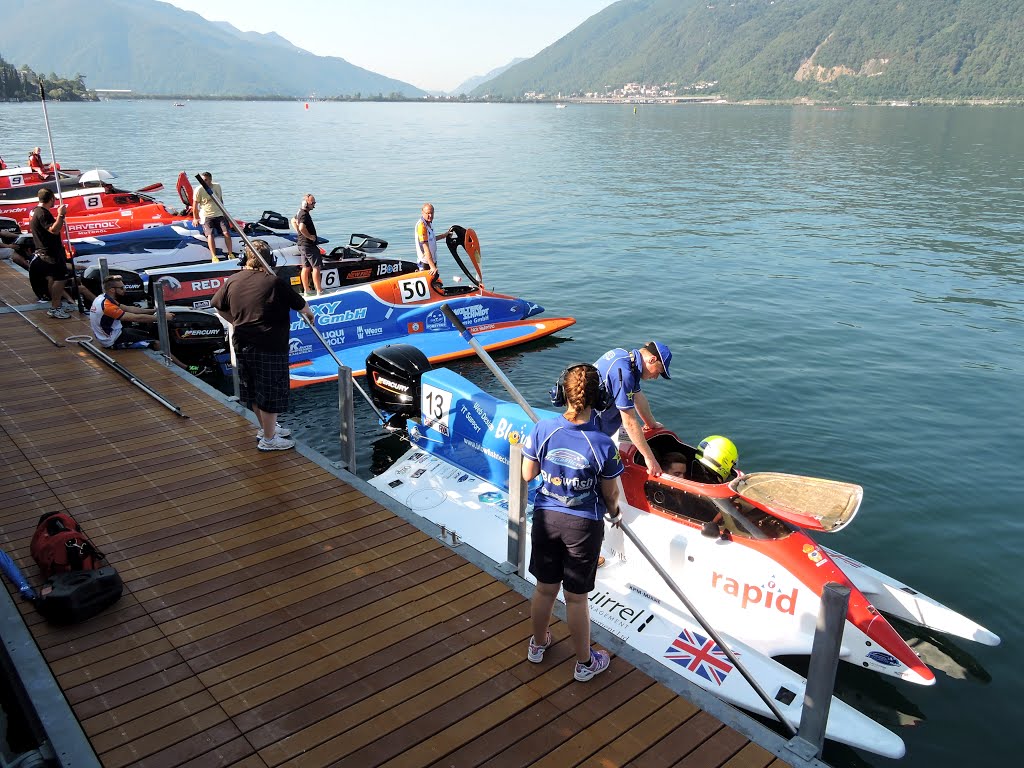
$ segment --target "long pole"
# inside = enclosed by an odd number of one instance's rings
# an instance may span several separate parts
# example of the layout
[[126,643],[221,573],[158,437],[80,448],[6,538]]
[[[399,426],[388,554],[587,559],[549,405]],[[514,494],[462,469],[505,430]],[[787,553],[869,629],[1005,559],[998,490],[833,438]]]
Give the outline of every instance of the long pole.
[[42,328],[34,322],[19,310],[0,297],[0,302],[15,312],[52,343],[57,347],[63,347],[64,345],[55,339]]
[[[196,174],[195,178],[217,207],[221,214],[233,222],[234,220],[220,199],[200,174]],[[235,227],[235,230],[249,251],[259,259],[265,271],[276,276],[276,272],[253,245],[251,241],[242,229]],[[343,361],[337,356],[314,323],[309,326],[314,334],[334,360],[338,367],[346,367]],[[386,422],[382,412],[378,409],[364,389],[353,378],[353,385],[359,392],[374,411],[382,422]]]
[[498,379],[519,406],[523,408],[530,419],[535,423],[539,420],[532,408],[490,356],[485,349],[473,336],[458,316],[448,304],[443,304],[440,308],[442,312],[449,320],[464,339],[475,351],[485,364]]
[[[44,88],[41,76],[39,82],[39,91],[44,117],[51,159],[51,170],[53,171],[59,207],[63,203],[60,181],[60,175],[58,170],[48,118]],[[72,281],[72,289],[80,314],[86,314],[83,298],[80,291],[77,273],[74,262],[74,249],[71,243],[71,238],[66,215],[64,221],[64,232],[67,243],[67,256],[71,261]]]
[[179,407],[171,403],[139,379],[126,368],[88,341],[79,341],[79,346],[99,359],[127,379],[134,385],[161,404],[182,418],[189,418]]

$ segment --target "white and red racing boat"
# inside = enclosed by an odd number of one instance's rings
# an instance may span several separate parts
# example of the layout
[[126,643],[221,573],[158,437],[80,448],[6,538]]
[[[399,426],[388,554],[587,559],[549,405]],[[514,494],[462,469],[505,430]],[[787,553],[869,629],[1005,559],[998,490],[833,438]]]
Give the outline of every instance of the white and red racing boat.
[[[933,685],[934,674],[881,613],[887,613],[913,624],[990,645],[999,644],[996,634],[901,582],[816,543],[809,534],[837,531],[851,523],[860,506],[861,487],[847,483],[772,473],[741,474],[718,486],[670,476],[650,477],[635,446],[623,444],[622,508],[624,520],[770,695],[794,726],[798,725],[805,681],[773,657],[810,654],[824,584],[832,582],[850,587],[850,600],[840,653],[845,662],[915,683]],[[407,430],[414,448],[371,483],[425,518],[456,532],[461,540],[499,562],[506,560],[509,448],[533,426],[521,406],[492,397],[450,370],[431,370],[403,347],[386,347],[366,360],[372,395],[383,411],[409,417]],[[680,676],[748,710],[769,715],[768,709],[622,530],[608,529],[605,540],[606,560],[590,599],[593,621]],[[851,707],[834,698],[826,737],[892,758],[903,755],[902,739]],[[654,454],[682,453],[692,460],[695,452],[665,429],[648,435]]]
[[[45,175],[40,174],[37,169],[29,166],[9,167],[0,169],[0,189],[8,189],[39,184],[53,179],[53,165],[48,165],[43,168]],[[77,170],[61,170],[58,164],[57,169],[61,174],[61,178],[72,182],[81,172]]]

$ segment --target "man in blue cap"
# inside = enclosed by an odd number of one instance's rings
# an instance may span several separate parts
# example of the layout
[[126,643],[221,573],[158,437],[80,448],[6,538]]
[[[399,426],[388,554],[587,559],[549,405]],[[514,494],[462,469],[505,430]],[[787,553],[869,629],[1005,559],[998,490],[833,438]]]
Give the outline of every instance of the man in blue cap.
[[605,411],[595,412],[594,418],[597,428],[615,440],[620,427],[624,428],[629,438],[644,458],[650,475],[657,476],[662,473],[661,467],[650,448],[644,435],[644,429],[653,429],[663,427],[661,423],[654,419],[647,398],[641,390],[641,381],[654,379],[660,376],[670,380],[669,367],[672,355],[668,346],[658,341],[651,341],[639,348],[630,351],[620,348],[613,349],[601,357],[595,364],[613,403]]

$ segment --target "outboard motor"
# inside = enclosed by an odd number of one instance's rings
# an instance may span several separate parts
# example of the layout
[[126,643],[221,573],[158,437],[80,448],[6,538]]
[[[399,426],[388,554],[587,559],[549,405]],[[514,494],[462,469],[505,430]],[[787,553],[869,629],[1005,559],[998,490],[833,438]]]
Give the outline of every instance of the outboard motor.
[[[108,266],[108,274],[121,276],[126,292],[122,303],[131,304],[138,304],[146,302],[148,298],[144,283],[141,276],[136,272],[119,268],[115,265]],[[83,285],[97,297],[103,292],[99,265],[93,265],[85,269],[81,279]]]
[[215,353],[228,345],[226,332],[218,317],[211,313],[198,310],[171,307],[171,313],[175,316],[167,322],[172,354],[191,369],[201,370],[216,367]]
[[420,416],[420,383],[422,374],[433,369],[427,357],[420,349],[408,344],[393,344],[377,348],[366,358],[366,374],[369,382],[371,399],[387,418],[387,426],[399,426],[406,419]]
[[20,226],[14,219],[6,217],[0,217],[0,235],[3,235],[3,243],[13,242],[21,232]]

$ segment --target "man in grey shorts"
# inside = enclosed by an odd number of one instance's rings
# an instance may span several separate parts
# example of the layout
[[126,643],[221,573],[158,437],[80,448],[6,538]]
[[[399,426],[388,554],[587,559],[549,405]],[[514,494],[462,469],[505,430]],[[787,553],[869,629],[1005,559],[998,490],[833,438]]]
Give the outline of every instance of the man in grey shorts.
[[[224,239],[226,255],[228,259],[233,258],[232,242],[228,222],[205,189],[201,186],[194,191],[192,211],[194,225],[199,226],[201,217],[207,240],[212,262],[220,261],[216,249],[216,233],[220,230]],[[218,200],[223,200],[221,185],[212,181],[212,173],[208,171],[201,174],[206,184],[212,189]]]

